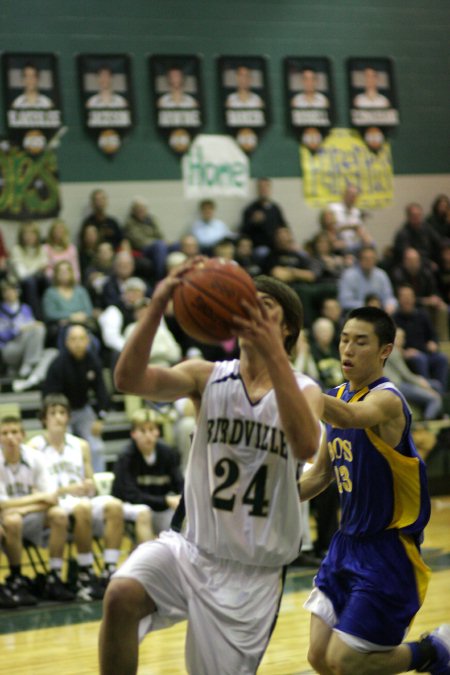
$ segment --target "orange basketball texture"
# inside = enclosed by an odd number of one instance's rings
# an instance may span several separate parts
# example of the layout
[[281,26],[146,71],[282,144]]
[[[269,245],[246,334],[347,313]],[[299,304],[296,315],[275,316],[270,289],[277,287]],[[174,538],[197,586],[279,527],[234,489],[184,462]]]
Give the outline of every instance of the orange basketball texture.
[[180,284],[176,287],[173,297],[175,315],[179,324],[188,335],[201,342],[209,344],[216,344],[232,337],[232,315],[247,316],[241,304],[242,298],[255,305],[256,297],[256,289],[252,279],[245,270],[236,263],[224,261],[215,257],[195,267],[184,275]]

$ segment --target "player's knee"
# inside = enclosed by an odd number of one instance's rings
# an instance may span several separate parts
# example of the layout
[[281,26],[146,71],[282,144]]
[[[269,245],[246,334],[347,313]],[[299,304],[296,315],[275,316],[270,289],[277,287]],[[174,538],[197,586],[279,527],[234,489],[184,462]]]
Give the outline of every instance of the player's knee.
[[13,513],[7,514],[3,517],[3,526],[6,538],[10,538],[20,536],[22,531],[23,525],[23,519],[21,515],[17,513]]
[[325,653],[314,645],[310,645],[308,650],[307,657],[309,663],[315,671],[319,673],[324,671],[327,665]]
[[123,518],[123,505],[121,501],[112,497],[104,506],[104,515],[105,519],[112,519],[119,520]]
[[105,619],[109,621],[117,621],[121,622],[130,621],[137,621],[154,611],[155,606],[140,583],[133,579],[125,578],[118,578],[110,581],[105,594],[103,602],[103,610]]
[[49,510],[48,517],[49,523],[52,528],[52,526],[63,529],[68,527],[68,517],[64,510],[58,507],[55,507]]
[[356,673],[361,673],[365,672],[361,669],[361,664],[354,659],[352,654],[350,651],[344,652],[338,652],[328,649],[326,657],[326,664],[329,670],[330,670],[337,675],[353,675]]
[[152,525],[152,514],[150,509],[144,509],[138,513],[136,517],[136,525],[144,526],[150,528]]
[[92,508],[91,504],[88,500],[84,500],[75,505],[73,512],[73,516],[76,522],[88,524],[92,521]]

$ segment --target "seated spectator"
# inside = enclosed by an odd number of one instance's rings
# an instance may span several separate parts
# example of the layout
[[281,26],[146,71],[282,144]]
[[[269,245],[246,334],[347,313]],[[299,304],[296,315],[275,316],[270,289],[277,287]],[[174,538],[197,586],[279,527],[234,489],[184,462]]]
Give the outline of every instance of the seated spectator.
[[[119,303],[123,292],[124,285],[127,279],[134,276],[139,276],[137,272],[136,260],[129,251],[124,250],[116,253],[113,261],[111,273],[103,284],[101,294],[99,300],[99,306],[103,309],[111,305]],[[150,287],[147,293],[150,294]]]
[[431,212],[426,221],[437,233],[441,239],[450,239],[450,200],[448,196],[444,194],[440,194],[434,199]]
[[248,237],[242,236],[236,241],[235,248],[235,253],[234,258],[237,263],[247,271],[248,274],[253,277],[257,276],[262,273],[261,262],[255,254],[252,240]]
[[439,294],[447,305],[450,305],[450,239],[445,239],[442,243],[438,269],[436,273],[436,277]]
[[329,240],[331,251],[335,254],[340,255],[344,255],[346,246],[344,241],[338,236],[337,219],[335,212],[329,208],[322,210],[319,216],[320,234],[325,234]]
[[404,252],[408,248],[414,248],[419,252],[424,263],[431,267],[432,270],[436,270],[438,265],[440,255],[441,239],[439,235],[433,227],[425,222],[422,206],[416,203],[409,203],[406,208],[406,222],[397,232],[394,238],[394,248],[393,252],[394,264],[401,264]]
[[260,178],[257,183],[257,199],[247,206],[243,213],[241,226],[239,232],[240,236],[247,236],[252,240],[256,255],[267,254],[274,244],[274,235],[276,230],[280,227],[287,227],[287,222],[280,206],[273,201],[271,196],[272,188],[270,179],[266,178]]
[[164,235],[152,215],[150,215],[147,201],[141,197],[135,197],[131,203],[130,212],[124,226],[124,234],[134,252],[139,252],[151,260],[156,281],[164,276],[165,270],[165,261],[168,251],[168,246],[164,239]]
[[42,393],[44,397],[50,394],[62,394],[66,396],[69,402],[71,410],[71,429],[75,435],[79,436],[87,441],[91,449],[93,470],[97,472],[105,470],[104,446],[101,434],[103,430],[103,421],[106,416],[109,405],[109,399],[103,377],[102,364],[95,351],[90,348],[90,340],[86,327],[79,325],[72,325],[67,328],[64,347],[51,364],[42,386]]
[[387,274],[384,270],[377,266],[377,254],[375,250],[372,246],[365,246],[359,251],[356,264],[345,270],[342,274],[338,282],[338,296],[339,302],[345,312],[364,305],[365,297],[370,293],[376,294],[380,299],[384,310],[390,314],[396,309],[397,303],[391,283]]
[[101,189],[95,189],[90,196],[91,213],[84,219],[80,229],[80,242],[84,239],[84,229],[92,225],[96,228],[99,242],[107,242],[111,244],[114,250],[119,248],[124,237],[122,230],[117,220],[107,213],[108,203],[108,198],[106,192]]
[[183,253],[186,257],[186,259],[192,258],[201,253],[199,243],[197,239],[194,235],[190,234],[186,234],[181,237],[179,241],[178,246],[179,251]]
[[10,574],[6,579],[6,587],[16,606],[28,606],[35,605],[38,599],[32,591],[31,579],[24,576],[21,568],[24,537],[37,546],[42,546],[44,542],[44,528],[50,528],[49,549],[50,573],[45,581],[44,598],[51,600],[70,601],[75,596],[66,588],[61,579],[62,564],[57,563],[62,557],[67,538],[68,518],[59,505],[56,487],[52,483],[50,476],[40,453],[25,444],[25,434],[21,420],[14,416],[5,416],[0,421],[0,502],[4,535],[2,546],[8,560]]
[[39,226],[33,222],[25,222],[20,227],[18,232],[17,243],[13,247],[11,253],[11,264],[15,274],[20,281],[24,300],[32,308],[34,316],[38,319],[42,320],[41,296],[48,286],[48,279],[45,273],[48,265],[48,261],[46,251],[41,242],[41,236]]
[[151,508],[152,532],[148,532],[150,538],[169,528],[175,510],[179,503],[183,488],[184,480],[181,472],[179,453],[159,439],[160,432],[154,411],[143,408],[136,411],[132,416],[130,433],[131,439],[118,459],[114,468],[115,477],[112,490],[113,495],[126,504],[139,505],[144,504]]
[[98,245],[101,242],[97,228],[93,225],[86,225],[80,234],[78,250],[81,274],[82,278],[84,277],[86,269],[90,266],[96,253]]
[[339,346],[340,336],[342,325],[344,318],[344,312],[337,298],[324,298],[321,305],[319,316],[327,318],[331,320],[333,324],[335,332],[334,342],[337,348]]
[[336,283],[345,267],[345,260],[344,256],[334,253],[330,239],[325,232],[321,232],[314,237],[305,247],[309,254],[312,267],[315,272],[317,283],[328,283],[333,284],[335,293],[337,292]]
[[306,252],[300,251],[291,231],[287,226],[277,228],[274,234],[274,241],[272,250],[262,261],[263,272],[290,285],[301,298],[304,309],[304,326],[309,327],[314,317],[314,307],[317,290],[314,284],[316,277],[315,273],[312,269],[310,260]]
[[69,324],[82,324],[95,333],[97,329],[97,323],[94,317],[94,309],[88,292],[85,287],[76,282],[72,265],[67,261],[60,261],[55,266],[52,286],[45,291],[42,300],[42,307],[48,333],[48,344],[52,346],[59,346],[58,341],[62,339],[62,335]]
[[9,255],[3,236],[1,229],[0,231],[0,279],[7,275],[8,271],[8,263]]
[[52,222],[49,229],[44,247],[48,261],[46,270],[46,274],[49,279],[53,278],[54,269],[57,263],[61,261],[66,261],[71,264],[76,282],[80,282],[81,276],[77,249],[71,241],[68,227],[63,220],[57,219]]
[[337,238],[343,242],[342,253],[351,254],[357,254],[363,246],[373,246],[374,242],[373,238],[364,225],[364,214],[356,205],[360,192],[356,185],[348,184],[345,189],[340,202],[332,203],[328,206],[328,210],[332,211],[336,218]]
[[45,338],[45,327],[43,323],[35,320],[31,308],[20,301],[20,291],[18,283],[13,278],[4,278],[0,285],[2,300],[0,306],[0,341],[2,362],[8,367],[9,373],[12,377],[28,378],[43,357]]
[[200,217],[195,220],[189,232],[195,236],[199,244],[201,252],[209,256],[213,248],[216,244],[226,238],[234,239],[235,235],[223,221],[215,217],[216,203],[210,199],[205,199],[200,202],[199,207],[199,211]]
[[[73,535],[77,550],[78,574],[76,584],[77,599],[88,601],[102,598],[106,586],[118,563],[124,527],[123,505],[120,501],[109,495],[97,495],[95,486],[89,446],[86,441],[69,433],[70,403],[63,394],[50,394],[44,398],[41,411],[41,421],[45,431],[33,437],[28,444],[41,453],[49,474],[53,490],[57,493],[59,506],[67,517],[72,518],[74,522]],[[94,574],[92,545],[94,535],[104,539],[103,561],[104,567],[101,579]],[[62,555],[52,562],[60,571],[63,563]]]
[[416,248],[409,247],[404,250],[401,264],[393,267],[390,272],[390,276],[394,285],[408,284],[412,286],[415,292],[417,304],[427,309],[440,340],[448,340],[449,335],[448,322],[449,321],[447,304],[439,294],[436,275],[431,270],[424,262],[421,257],[420,253]]
[[83,283],[90,295],[92,301],[95,307],[101,306],[101,297],[104,286],[113,272],[115,254],[112,245],[108,242],[100,242],[97,246],[93,257],[88,267],[84,270],[83,277]]
[[405,345],[403,351],[403,355],[409,367],[417,374],[428,380],[439,380],[443,392],[447,392],[448,380],[448,370],[449,366],[447,358],[440,350],[437,335],[426,310],[421,308],[417,307],[414,289],[408,285],[402,285],[397,288],[398,310],[392,315],[397,326],[403,329],[405,333]]
[[342,372],[339,351],[334,340],[335,336],[335,331],[334,326],[331,320],[324,317],[319,317],[313,322],[311,330],[312,337],[310,343],[311,356],[313,357],[318,373],[318,379],[325,392],[342,383],[344,378]]
[[233,261],[235,256],[235,244],[233,240],[226,238],[215,244],[211,251],[212,257],[217,257],[227,261]]
[[434,380],[429,380],[412,372],[404,358],[403,354],[403,350],[405,342],[405,333],[403,329],[397,327],[394,348],[386,362],[384,368],[384,375],[391,380],[405,397],[408,403],[419,407],[425,420],[431,420],[439,418],[442,412],[442,391],[440,383]]

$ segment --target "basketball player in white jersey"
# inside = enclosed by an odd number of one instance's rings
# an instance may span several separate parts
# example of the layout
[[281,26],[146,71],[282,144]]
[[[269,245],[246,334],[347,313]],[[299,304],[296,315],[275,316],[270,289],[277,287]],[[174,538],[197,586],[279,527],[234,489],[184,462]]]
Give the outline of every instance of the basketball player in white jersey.
[[297,557],[301,542],[301,514],[295,481],[307,459],[315,453],[319,440],[320,390],[312,380],[292,369],[288,354],[297,340],[302,320],[302,308],[297,296],[287,285],[268,277],[256,278],[259,302],[254,308],[243,304],[249,317],[235,322],[241,349],[241,360],[214,363],[191,359],[168,369],[146,364],[158,324],[183,272],[202,261],[198,258],[164,278],[156,288],[150,305],[122,353],[115,371],[118,388],[161,402],[189,396],[196,407],[197,421],[186,472],[185,486],[186,524],[181,533],[173,530],[162,534],[157,541],[141,544],[113,577],[106,592],[100,638],[100,666],[102,675],[130,675],[138,671],[138,641],[149,631],[167,627],[187,618],[186,667],[191,675],[248,675],[255,673],[265,651],[276,620],[281,597],[284,567]]
[[[32,438],[29,443],[34,448],[42,452],[54,491],[58,493],[59,503],[63,510],[74,519],[74,538],[77,548],[78,575],[77,586],[77,598],[87,601],[103,598],[104,587],[115,570],[120,554],[120,547],[123,534],[124,523],[122,503],[109,495],[97,496],[94,484],[89,445],[86,441],[67,432],[70,415],[70,405],[68,400],[63,394],[49,394],[44,398],[41,417],[45,432]],[[93,534],[103,536],[105,544],[103,580],[98,580],[93,571],[93,561],[92,544]],[[57,563],[62,567],[62,559]]]

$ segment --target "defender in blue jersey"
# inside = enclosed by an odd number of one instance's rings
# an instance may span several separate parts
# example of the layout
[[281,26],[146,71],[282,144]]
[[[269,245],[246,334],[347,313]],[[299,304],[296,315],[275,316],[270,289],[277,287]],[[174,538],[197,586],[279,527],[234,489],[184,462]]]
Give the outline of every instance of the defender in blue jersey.
[[439,675],[450,672],[450,626],[444,624],[419,642],[401,644],[406,632],[424,599],[430,573],[421,556],[420,546],[430,513],[425,467],[415,448],[411,435],[411,414],[403,395],[383,374],[383,367],[392,350],[395,336],[395,325],[387,313],[378,308],[362,307],[351,312],[344,323],[340,340],[341,365],[346,382],[323,395],[326,430],[318,457],[312,469],[303,475],[300,484],[301,500],[310,499],[335,480],[340,494],[341,523],[315,579],[314,588],[304,607],[311,611],[311,639],[308,658],[316,672],[326,675],[335,673],[388,675],[413,670]]

